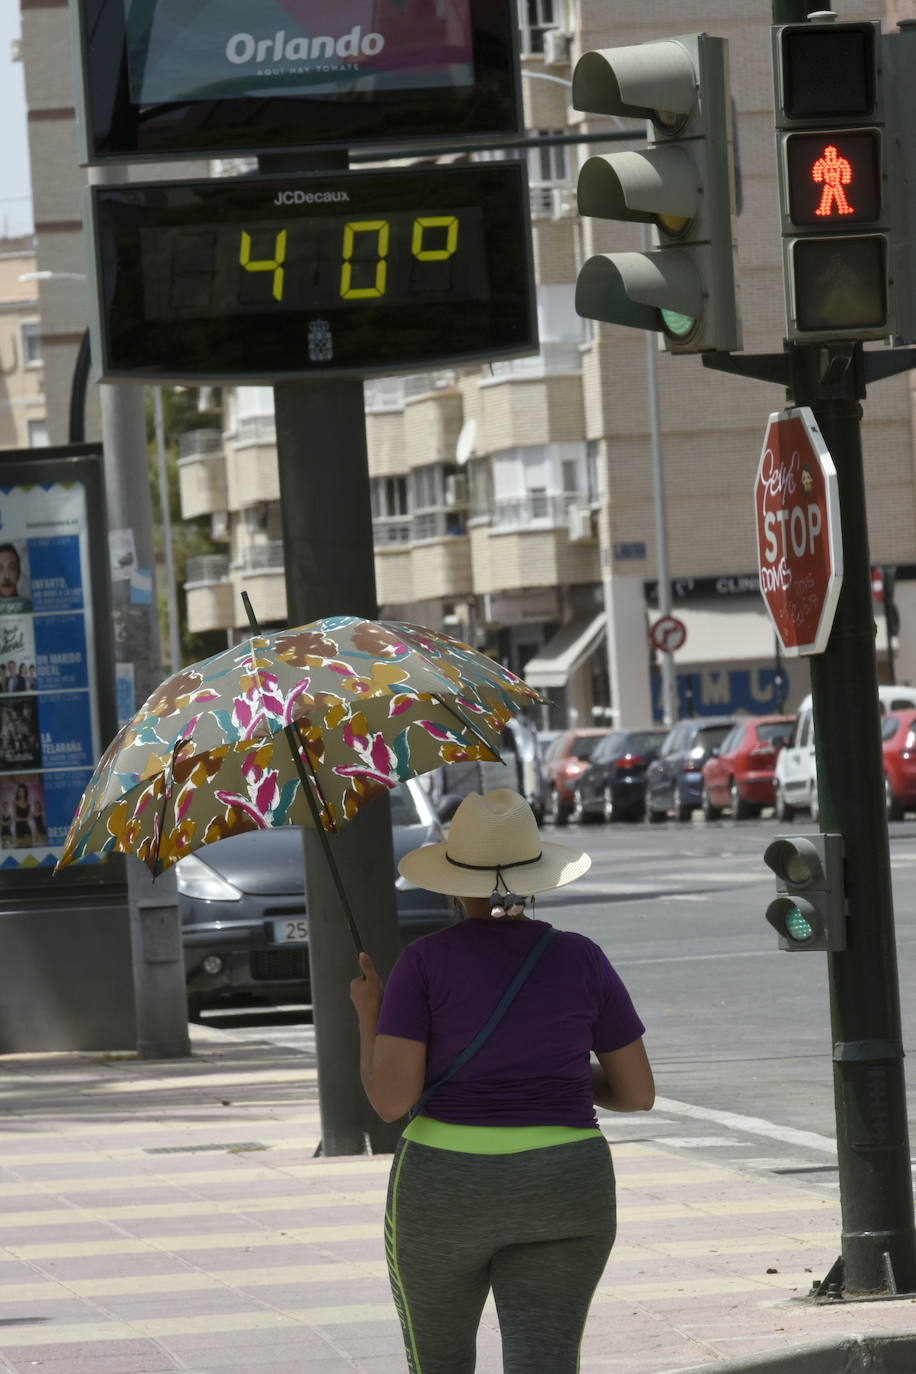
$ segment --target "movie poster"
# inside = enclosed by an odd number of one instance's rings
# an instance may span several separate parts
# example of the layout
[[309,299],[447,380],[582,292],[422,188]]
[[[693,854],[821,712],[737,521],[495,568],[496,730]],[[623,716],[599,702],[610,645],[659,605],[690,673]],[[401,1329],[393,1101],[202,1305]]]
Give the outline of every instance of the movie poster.
[[0,871],[38,866],[53,867],[61,853],[70,822],[101,751],[97,715],[91,598],[89,594],[88,517],[85,486],[79,482],[0,486]]

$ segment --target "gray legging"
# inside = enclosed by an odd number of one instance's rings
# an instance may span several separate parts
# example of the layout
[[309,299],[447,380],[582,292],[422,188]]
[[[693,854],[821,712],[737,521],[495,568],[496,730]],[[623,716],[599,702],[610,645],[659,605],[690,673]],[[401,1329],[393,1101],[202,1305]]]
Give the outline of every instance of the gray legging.
[[410,1374],[473,1374],[476,1362],[476,1335],[484,1303],[492,1286],[502,1338],[504,1374],[577,1374],[582,1335],[591,1299],[609,1256],[616,1230],[615,1184],[609,1148],[601,1137],[507,1154],[471,1154],[400,1140],[394,1159],[389,1184],[385,1232],[391,1285],[404,1336]]

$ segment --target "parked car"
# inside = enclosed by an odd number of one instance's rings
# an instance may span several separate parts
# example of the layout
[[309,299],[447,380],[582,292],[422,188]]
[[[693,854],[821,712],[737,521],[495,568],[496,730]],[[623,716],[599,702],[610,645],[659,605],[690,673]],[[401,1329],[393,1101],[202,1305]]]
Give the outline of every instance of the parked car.
[[795,720],[794,716],[771,715],[741,719],[702,766],[701,807],[707,820],[717,819],[724,809],[728,809],[737,821],[758,815],[764,806],[772,806],[774,801],[774,774],[778,753],[790,740]]
[[668,732],[663,728],[640,730],[615,729],[599,740],[591,758],[591,766],[579,776],[574,789],[574,803],[571,819],[581,821],[595,818],[610,822],[623,818],[640,819],[645,811],[646,771],[651,760],[655,758]]
[[[808,694],[800,705],[792,738],[777,759],[774,780],[774,803],[776,818],[781,822],[792,821],[797,810],[809,810],[813,821],[817,821],[819,816],[812,695]],[[881,715],[916,706],[916,687],[882,684],[878,688],[878,704]]]
[[432,801],[440,820],[448,822],[462,799],[471,792],[484,793],[494,788],[507,787],[517,791],[528,801],[539,825],[543,822],[546,790],[544,764],[537,733],[523,714],[508,720],[505,725],[499,747],[502,763],[485,760],[450,763],[422,777],[421,784]]
[[[308,932],[302,838],[300,827],[282,827],[225,838],[181,860],[176,867],[189,1014],[197,1018],[202,1007],[241,999],[258,1002],[311,1002]],[[395,863],[410,849],[446,838],[431,804],[417,780],[412,780],[390,793]],[[457,921],[458,911],[452,899],[409,886],[395,874],[399,931],[402,945]]]
[[589,768],[592,756],[599,741],[609,733],[606,729],[589,728],[563,730],[550,745],[545,756],[546,786],[546,811],[556,826],[566,825],[574,807],[574,790],[582,774]]
[[887,819],[893,821],[902,819],[906,811],[916,809],[916,707],[889,711],[882,719],[882,745],[884,764]]
[[679,821],[687,821],[700,804],[703,766],[713,748],[720,746],[735,722],[733,717],[704,716],[684,719],[675,724],[663,741],[658,755],[649,766],[646,776],[646,817],[651,822],[662,822],[673,811]]

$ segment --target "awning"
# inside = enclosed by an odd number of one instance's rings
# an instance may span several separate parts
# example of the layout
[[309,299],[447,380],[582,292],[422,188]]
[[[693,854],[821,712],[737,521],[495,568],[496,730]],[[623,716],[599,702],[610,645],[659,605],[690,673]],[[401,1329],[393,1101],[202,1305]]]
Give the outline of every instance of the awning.
[[[675,664],[730,663],[743,660],[755,661],[772,659],[774,655],[775,633],[772,622],[761,601],[758,608],[751,608],[746,604],[731,604],[725,598],[710,606],[673,606],[671,614],[683,623],[687,631],[684,645],[675,652]],[[653,612],[650,617],[652,624],[660,617]]]
[[562,627],[552,639],[526,664],[522,674],[525,681],[534,688],[553,688],[565,686],[568,680],[595,650],[605,633],[606,621],[605,611],[578,616]]

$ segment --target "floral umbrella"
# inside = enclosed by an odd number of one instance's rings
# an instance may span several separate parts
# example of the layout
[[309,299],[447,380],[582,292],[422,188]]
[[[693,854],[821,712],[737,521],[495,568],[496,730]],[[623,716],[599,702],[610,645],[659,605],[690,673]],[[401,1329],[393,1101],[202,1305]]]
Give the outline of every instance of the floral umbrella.
[[506,721],[520,709],[543,698],[493,660],[445,634],[411,625],[340,615],[294,629],[262,634],[167,678],[120,731],[99,762],[78,806],[58,867],[110,852],[133,853],[156,875],[194,850],[233,834],[287,824],[319,825],[321,834],[337,831],[366,802],[406,780],[449,762],[499,759],[499,740]]

